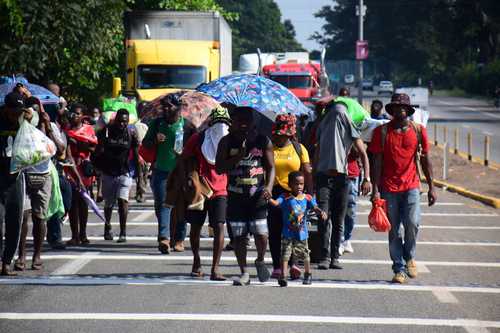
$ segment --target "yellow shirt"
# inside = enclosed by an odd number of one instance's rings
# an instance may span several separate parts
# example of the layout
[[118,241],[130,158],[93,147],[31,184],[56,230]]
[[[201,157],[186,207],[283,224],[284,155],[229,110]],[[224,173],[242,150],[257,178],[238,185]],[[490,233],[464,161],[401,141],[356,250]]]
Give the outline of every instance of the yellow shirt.
[[276,177],[275,178],[275,184],[280,186],[288,191],[292,190],[288,187],[288,174],[291,172],[300,170],[301,164],[310,163],[309,156],[307,151],[305,147],[301,144],[302,152],[302,160],[300,160],[299,156],[295,149],[293,144],[290,144],[284,147],[279,147],[273,146],[275,166]]

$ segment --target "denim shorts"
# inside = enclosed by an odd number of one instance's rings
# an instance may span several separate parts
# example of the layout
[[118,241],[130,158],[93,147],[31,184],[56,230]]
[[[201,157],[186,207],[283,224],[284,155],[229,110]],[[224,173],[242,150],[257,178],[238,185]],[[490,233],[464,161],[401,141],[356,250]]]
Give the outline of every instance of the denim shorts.
[[129,199],[130,189],[132,185],[132,179],[129,175],[113,176],[102,174],[101,178],[102,186],[102,191],[104,202],[104,206],[107,208],[112,208],[118,198],[128,202]]

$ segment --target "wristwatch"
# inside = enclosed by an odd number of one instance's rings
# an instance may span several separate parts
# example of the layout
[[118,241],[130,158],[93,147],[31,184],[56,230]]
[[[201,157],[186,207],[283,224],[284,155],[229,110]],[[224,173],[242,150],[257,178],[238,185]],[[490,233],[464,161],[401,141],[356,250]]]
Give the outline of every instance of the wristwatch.
[[366,181],[371,182],[371,179],[369,177],[365,177],[364,179],[363,177],[363,181]]

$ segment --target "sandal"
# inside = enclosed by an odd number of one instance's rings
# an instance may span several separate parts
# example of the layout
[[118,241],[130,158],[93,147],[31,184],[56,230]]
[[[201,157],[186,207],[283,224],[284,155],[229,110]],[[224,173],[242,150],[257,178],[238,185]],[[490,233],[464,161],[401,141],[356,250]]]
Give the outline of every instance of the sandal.
[[225,276],[219,273],[212,273],[210,277],[210,280],[213,281],[225,281],[228,279]]
[[201,268],[202,267],[195,268],[194,265],[190,274],[191,277],[196,278],[202,278],[204,274]]
[[14,270],[17,271],[24,271],[25,269],[25,261],[23,260],[17,259],[14,264]]
[[68,246],[76,246],[80,245],[80,241],[76,239],[72,239],[74,238],[71,239],[66,242],[67,247]]
[[31,269],[34,270],[41,270],[43,266],[41,261],[33,261],[32,264]]
[[17,273],[13,271],[11,271],[7,265],[3,266],[2,265],[2,269],[0,273],[1,276],[9,276],[14,277],[12,276],[17,276]]
[[90,244],[90,242],[87,237],[81,238],[81,242],[80,240],[81,245],[86,245]]

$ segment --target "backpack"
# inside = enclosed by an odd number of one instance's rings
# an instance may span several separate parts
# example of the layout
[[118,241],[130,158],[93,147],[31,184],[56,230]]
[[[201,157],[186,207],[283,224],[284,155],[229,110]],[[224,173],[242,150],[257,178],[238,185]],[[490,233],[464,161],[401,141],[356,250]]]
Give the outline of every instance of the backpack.
[[[417,170],[417,174],[420,180],[422,172],[421,171],[420,158],[422,154],[423,145],[422,142],[423,141],[422,136],[422,125],[418,124],[413,121],[410,121],[409,124],[412,129],[416,132],[417,136],[417,151],[414,157]],[[381,130],[381,143],[382,151],[383,153],[384,149],[387,133],[388,124],[383,124]]]

